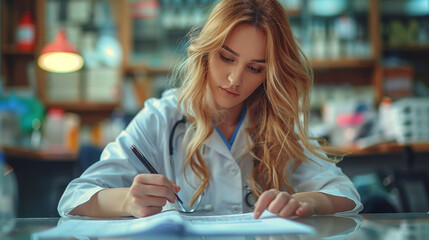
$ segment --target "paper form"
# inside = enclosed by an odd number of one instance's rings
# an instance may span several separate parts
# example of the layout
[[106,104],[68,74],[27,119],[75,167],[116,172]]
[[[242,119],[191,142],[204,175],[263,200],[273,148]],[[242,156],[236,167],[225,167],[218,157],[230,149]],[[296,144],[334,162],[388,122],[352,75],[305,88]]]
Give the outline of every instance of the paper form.
[[176,211],[167,211],[148,217],[135,219],[117,220],[104,220],[72,219],[63,221],[56,227],[33,235],[32,240],[43,239],[73,237],[77,238],[84,237],[131,237],[153,235],[176,235],[180,236],[187,235],[193,236],[198,235],[211,236],[218,235],[276,235],[280,234],[289,235],[311,235],[317,233],[313,228],[303,224],[275,216],[267,211],[263,213],[260,219],[253,219],[253,213],[213,216],[195,216],[187,214],[182,214]]

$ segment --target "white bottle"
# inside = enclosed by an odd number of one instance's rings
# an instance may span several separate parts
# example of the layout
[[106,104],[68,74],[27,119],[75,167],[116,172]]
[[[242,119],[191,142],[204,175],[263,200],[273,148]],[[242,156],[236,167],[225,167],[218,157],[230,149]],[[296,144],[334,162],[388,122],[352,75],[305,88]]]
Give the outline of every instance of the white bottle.
[[13,172],[6,168],[5,159],[4,153],[0,149],[0,240],[4,236],[11,232],[15,225],[16,210],[17,198],[17,189],[16,180]]
[[381,133],[381,135],[384,141],[387,142],[395,140],[394,123],[392,120],[393,119],[392,110],[392,101],[390,98],[384,97],[381,102],[379,106],[379,121]]

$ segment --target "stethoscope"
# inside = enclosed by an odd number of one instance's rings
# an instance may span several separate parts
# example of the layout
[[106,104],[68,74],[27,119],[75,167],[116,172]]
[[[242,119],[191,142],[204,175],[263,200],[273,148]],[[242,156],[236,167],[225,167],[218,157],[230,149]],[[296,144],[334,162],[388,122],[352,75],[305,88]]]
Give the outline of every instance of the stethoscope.
[[[174,149],[173,145],[175,133],[177,128],[180,124],[186,124],[186,120],[187,121],[185,116],[183,116],[183,118],[175,122],[169,136],[169,158],[172,171],[172,175],[175,182],[176,180],[175,172],[174,153]],[[246,204],[249,208],[253,209],[257,199],[255,195],[252,193],[249,185],[247,185],[246,187],[245,185],[246,191],[246,193],[244,199]],[[192,208],[188,209],[181,203],[177,201],[181,211],[185,213],[192,213],[196,211],[198,209],[202,199],[205,192],[205,190],[198,198]],[[206,207],[205,210],[209,211],[211,207]]]

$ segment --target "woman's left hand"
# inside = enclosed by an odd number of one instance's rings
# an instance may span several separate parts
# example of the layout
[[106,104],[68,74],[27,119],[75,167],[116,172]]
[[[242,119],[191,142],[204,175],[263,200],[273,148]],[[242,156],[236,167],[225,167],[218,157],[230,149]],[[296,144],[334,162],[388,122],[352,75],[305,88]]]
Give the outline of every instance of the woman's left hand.
[[303,202],[296,198],[292,195],[286,192],[281,192],[272,188],[271,190],[265,191],[259,198],[254,207],[254,218],[258,219],[265,209],[279,216],[284,218],[292,216],[304,216],[302,217],[312,216],[314,211],[312,206],[307,202]]

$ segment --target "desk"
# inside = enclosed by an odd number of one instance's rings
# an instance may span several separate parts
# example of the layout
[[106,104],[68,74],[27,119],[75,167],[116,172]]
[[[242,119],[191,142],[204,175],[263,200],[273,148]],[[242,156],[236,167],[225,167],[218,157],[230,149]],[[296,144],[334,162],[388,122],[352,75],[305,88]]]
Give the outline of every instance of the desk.
[[[304,240],[327,239],[351,239],[355,240],[378,239],[403,239],[424,240],[429,239],[429,214],[423,213],[405,213],[403,214],[369,214],[357,215],[353,217],[321,216],[314,216],[309,218],[295,219],[298,221],[312,226],[317,229],[318,235],[309,237],[303,236],[273,236],[272,238],[267,236],[248,236],[228,237],[228,239],[264,240],[277,239],[300,239]],[[53,227],[58,223],[59,218],[18,218],[14,231],[4,240],[30,239],[32,233]],[[207,239],[201,236],[193,238],[186,237],[186,239]],[[225,239],[225,236],[215,238],[209,237],[209,239]],[[180,239],[178,236],[173,239]]]
[[5,154],[7,163],[12,167],[17,178],[18,186],[18,217],[54,217],[58,216],[56,207],[63,192],[69,182],[78,175],[77,170],[77,153],[75,153],[60,149],[34,149],[18,147],[3,147]]
[[63,149],[53,149],[55,148],[47,149],[37,149],[18,147],[4,147],[3,149],[6,155],[12,156],[18,158],[24,158],[31,159],[37,161],[62,161],[67,162],[71,161],[72,162],[76,161],[77,157],[77,153],[73,152]]

